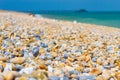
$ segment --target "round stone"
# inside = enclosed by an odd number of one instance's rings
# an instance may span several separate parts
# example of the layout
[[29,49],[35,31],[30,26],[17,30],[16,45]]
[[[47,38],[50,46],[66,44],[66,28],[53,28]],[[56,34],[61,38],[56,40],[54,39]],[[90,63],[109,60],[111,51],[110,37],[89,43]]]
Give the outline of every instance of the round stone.
[[39,47],[34,47],[32,50],[33,55],[36,57],[38,56],[39,52]]
[[69,56],[69,54],[65,53],[64,56],[64,57],[66,60]]

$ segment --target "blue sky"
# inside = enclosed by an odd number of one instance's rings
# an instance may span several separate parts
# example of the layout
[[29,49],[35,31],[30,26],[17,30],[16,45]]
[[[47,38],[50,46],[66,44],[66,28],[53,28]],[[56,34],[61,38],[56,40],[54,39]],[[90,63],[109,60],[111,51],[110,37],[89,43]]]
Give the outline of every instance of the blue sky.
[[90,11],[120,11],[120,0],[0,0],[0,9],[7,10],[15,10],[19,11],[32,10],[73,10],[86,9]]

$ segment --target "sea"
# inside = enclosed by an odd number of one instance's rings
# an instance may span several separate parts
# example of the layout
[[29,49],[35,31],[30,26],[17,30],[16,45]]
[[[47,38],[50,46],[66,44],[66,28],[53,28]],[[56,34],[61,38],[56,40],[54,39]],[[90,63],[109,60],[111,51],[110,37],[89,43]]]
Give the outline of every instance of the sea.
[[71,11],[30,11],[30,13],[34,14],[38,14],[44,17],[55,19],[60,20],[74,21],[84,23],[93,24],[106,26],[111,27],[115,27],[120,28],[120,12],[85,12]]

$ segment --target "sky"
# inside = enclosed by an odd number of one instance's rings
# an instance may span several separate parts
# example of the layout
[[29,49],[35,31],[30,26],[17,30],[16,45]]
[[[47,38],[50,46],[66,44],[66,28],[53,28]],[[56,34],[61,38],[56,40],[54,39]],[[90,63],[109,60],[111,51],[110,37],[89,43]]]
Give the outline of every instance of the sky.
[[74,10],[85,9],[89,11],[120,11],[120,0],[0,0],[0,9],[5,10],[9,10],[24,11],[29,11],[36,10],[34,11],[45,10]]

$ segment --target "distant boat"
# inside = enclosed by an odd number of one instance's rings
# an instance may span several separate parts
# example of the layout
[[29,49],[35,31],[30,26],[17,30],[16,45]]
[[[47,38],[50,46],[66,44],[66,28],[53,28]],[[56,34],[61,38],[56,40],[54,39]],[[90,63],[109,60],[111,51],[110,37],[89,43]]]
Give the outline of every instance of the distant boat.
[[76,12],[89,12],[85,9],[81,9]]

